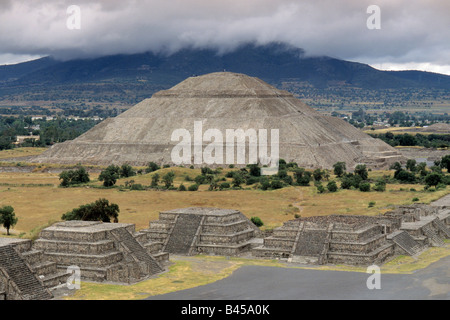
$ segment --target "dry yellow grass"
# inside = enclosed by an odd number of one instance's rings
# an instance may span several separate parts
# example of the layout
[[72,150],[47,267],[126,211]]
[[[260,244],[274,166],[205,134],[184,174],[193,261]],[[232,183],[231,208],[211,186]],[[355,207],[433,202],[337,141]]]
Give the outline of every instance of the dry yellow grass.
[[[117,188],[103,189],[90,187],[62,188],[56,187],[59,183],[58,174],[35,172],[33,173],[0,173],[0,206],[7,205],[13,206],[20,221],[12,231],[16,234],[27,233],[27,237],[33,235],[31,231],[52,221],[59,221],[62,214],[83,204],[90,203],[102,197],[120,206],[119,222],[136,224],[136,230],[148,227],[149,221],[157,219],[160,211],[192,206],[228,208],[240,210],[248,217],[258,216],[262,219],[268,229],[280,226],[283,222],[293,219],[295,215],[308,216],[339,214],[353,214],[376,215],[389,210],[392,205],[410,204],[416,196],[421,202],[428,203],[450,192],[449,188],[435,192],[408,191],[412,188],[423,189],[420,185],[387,185],[387,191],[363,193],[355,190],[340,190],[335,193],[318,194],[315,187],[292,187],[269,191],[264,191],[255,189],[245,190],[207,191],[208,186],[203,184],[198,192],[160,191],[151,190],[145,191],[121,191]],[[194,177],[200,173],[199,169],[169,168],[158,171],[161,175],[170,170],[176,171],[175,186],[182,182],[189,186],[190,182],[183,182],[185,174]],[[133,179],[137,183],[149,186],[152,174],[119,179],[118,184],[123,184],[127,180]],[[374,171],[369,174],[373,177],[389,173]],[[21,186],[28,184],[44,184],[44,186]],[[367,208],[370,201],[376,202],[373,207]],[[96,173],[90,177],[97,178]]]
[[0,159],[5,159],[21,157],[30,156],[35,156],[40,154],[46,150],[48,149],[46,148],[22,147],[24,148],[16,148],[8,150],[4,150],[0,151]]

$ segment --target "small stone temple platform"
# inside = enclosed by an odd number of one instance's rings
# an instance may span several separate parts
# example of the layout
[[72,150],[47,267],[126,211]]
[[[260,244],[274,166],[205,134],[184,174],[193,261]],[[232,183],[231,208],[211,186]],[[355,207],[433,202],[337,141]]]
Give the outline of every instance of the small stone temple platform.
[[100,282],[105,281],[123,283],[134,283],[145,279],[153,275],[164,271],[164,265],[168,260],[168,254],[160,251],[147,243],[140,243],[138,239],[142,239],[142,233],[135,233],[135,224],[111,223],[80,221],[68,221],[55,224],[41,231],[40,236],[34,243],[33,248],[42,251],[46,260],[57,264],[57,269],[63,271],[74,265],[80,267],[81,279]]
[[65,282],[69,276],[66,272],[63,272],[57,269],[56,263],[45,260],[43,256],[43,252],[39,250],[32,250],[32,240],[6,238],[0,238],[0,300],[46,300],[54,297],[49,289],[53,288]]
[[174,254],[186,255],[203,254],[210,254],[232,256],[247,252],[252,248],[253,240],[259,233],[259,229],[246,217],[240,211],[227,209],[195,207],[160,212],[159,220],[150,222],[149,229],[140,231],[147,234],[148,241],[160,242],[164,251]]
[[381,264],[397,254],[416,256],[430,246],[445,246],[444,239],[450,239],[450,208],[417,204],[409,206],[401,206],[382,215],[373,217],[368,216],[342,215],[321,216],[302,218],[288,221],[279,228],[275,229],[272,235],[264,239],[264,245],[253,249],[252,254],[257,257],[272,258],[285,258],[293,262],[316,264],[339,264],[362,265]]

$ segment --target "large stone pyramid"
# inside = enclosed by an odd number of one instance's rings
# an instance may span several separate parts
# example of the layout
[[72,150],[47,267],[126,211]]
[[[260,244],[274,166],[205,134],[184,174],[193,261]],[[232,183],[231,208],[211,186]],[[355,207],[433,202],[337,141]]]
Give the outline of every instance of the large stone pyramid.
[[[283,160],[297,162],[300,166],[330,168],[338,161],[347,162],[347,168],[352,168],[358,163],[365,163],[372,167],[383,167],[395,161],[402,161],[403,157],[391,147],[380,140],[374,139],[341,119],[320,114],[286,91],[279,90],[259,79],[242,74],[220,72],[189,78],[168,90],[158,92],[116,117],[107,119],[76,139],[55,145],[34,160],[41,163],[88,164],[120,164],[145,165],[151,161],[163,164],[172,164],[171,154],[173,147],[179,143],[171,141],[172,131],[182,128],[187,129],[193,135],[195,121],[202,121],[203,132],[210,128],[218,129],[225,134],[226,129],[268,129],[279,129],[279,155]],[[205,147],[211,142],[205,142]]]

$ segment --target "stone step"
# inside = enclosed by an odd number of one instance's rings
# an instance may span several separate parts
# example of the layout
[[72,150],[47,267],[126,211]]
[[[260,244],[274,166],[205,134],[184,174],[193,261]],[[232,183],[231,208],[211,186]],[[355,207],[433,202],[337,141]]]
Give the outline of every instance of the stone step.
[[22,256],[29,265],[33,265],[38,263],[42,261],[43,255],[42,251],[40,250],[29,250],[31,251],[23,252],[21,254]]
[[93,255],[106,253],[114,250],[114,244],[113,240],[105,239],[94,242],[81,242],[62,240],[37,239],[33,244],[33,248],[37,250],[41,250],[45,252],[71,253],[80,254],[88,254]]
[[32,270],[34,270],[38,276],[45,275],[43,276],[48,275],[56,272],[56,264],[55,262],[47,261],[42,261],[44,262],[39,262],[33,265],[31,265]]
[[18,288],[23,299],[41,300],[42,299],[51,299],[52,297],[51,293],[46,289],[35,273],[31,270],[29,266],[19,254],[11,245],[9,245],[0,247],[0,267],[3,269]]
[[384,262],[388,258],[394,254],[394,244],[386,243],[386,244],[376,249],[371,252],[364,254],[344,252],[328,252],[327,257],[328,263],[337,264],[367,265],[376,264],[380,264]]
[[117,263],[123,260],[123,253],[115,250],[110,252],[94,255],[83,254],[65,253],[49,252],[45,252],[44,256],[48,261],[56,262],[58,266],[61,265],[75,265],[80,266],[102,267]]
[[196,251],[200,254],[218,255],[227,256],[235,256],[247,251],[249,251],[252,247],[252,242],[242,242],[244,243],[226,245],[222,244],[197,244]]
[[261,246],[262,247],[257,247],[252,249],[252,255],[256,257],[267,258],[273,259],[276,258],[289,258],[291,255],[291,249],[281,248],[272,247],[272,248]]
[[210,234],[204,233],[200,234],[199,244],[230,244],[243,242],[247,241],[252,238],[253,238],[254,234],[254,229],[248,229],[242,231],[231,234]]
[[168,241],[164,250],[170,253],[179,254],[188,254],[189,252],[196,233],[200,224],[202,217],[198,215],[180,214],[172,231],[169,237]]

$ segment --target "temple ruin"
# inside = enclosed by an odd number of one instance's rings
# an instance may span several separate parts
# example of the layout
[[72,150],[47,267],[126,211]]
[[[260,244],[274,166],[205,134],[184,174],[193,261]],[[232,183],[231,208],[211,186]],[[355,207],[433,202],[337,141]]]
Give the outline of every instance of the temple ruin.
[[146,234],[148,239],[163,244],[163,250],[173,254],[189,255],[198,254],[204,254],[234,256],[250,250],[252,246],[252,241],[259,233],[259,229],[246,217],[240,211],[227,209],[192,207],[161,212],[157,221],[151,221],[148,229],[140,231]]
[[150,221],[149,228],[136,232],[134,224],[75,221],[59,222],[41,231],[39,238],[35,241],[0,237],[0,300],[9,299],[27,300],[32,299],[51,299],[55,288],[65,285],[69,276],[67,267],[76,266],[80,270],[81,280],[87,281],[129,284],[138,282],[165,271],[169,261],[169,254],[182,255],[193,255],[198,254],[274,258],[301,264],[317,264],[380,265],[398,254],[416,256],[431,246],[445,246],[444,239],[450,239],[450,208],[445,206],[416,205],[401,206],[380,216],[337,215],[306,217],[288,221],[273,231],[272,235],[263,239],[263,246],[259,229],[239,211],[228,209],[193,207],[161,212],[157,221]]
[[430,246],[444,246],[444,239],[450,239],[450,210],[446,207],[434,207],[426,205],[414,205],[410,206],[401,206],[380,216],[337,215],[300,218],[288,221],[274,231],[272,235],[265,238],[263,246],[252,249],[252,254],[257,257],[272,258],[284,258],[294,262],[316,264],[341,264],[362,265],[381,264],[398,254],[416,256]]

